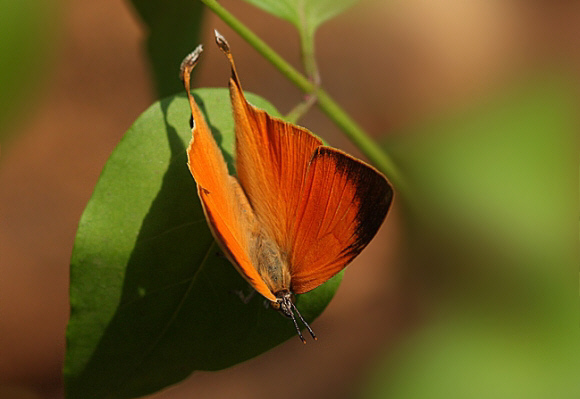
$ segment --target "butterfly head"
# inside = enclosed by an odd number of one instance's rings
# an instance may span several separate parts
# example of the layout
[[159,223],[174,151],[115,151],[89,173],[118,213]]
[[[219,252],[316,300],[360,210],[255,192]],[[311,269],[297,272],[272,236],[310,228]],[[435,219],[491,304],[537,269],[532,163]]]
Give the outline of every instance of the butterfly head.
[[288,318],[293,318],[293,311],[292,311],[295,299],[293,294],[289,290],[284,290],[276,293],[275,295],[277,299],[276,302],[272,302],[271,305],[273,309],[278,311]]
[[296,314],[301,321],[308,330],[314,340],[318,340],[316,336],[311,328],[301,315],[294,303],[295,299],[294,295],[288,290],[283,290],[275,293],[276,298],[276,302],[272,302],[271,305],[273,309],[278,311],[287,317],[292,319],[298,335],[302,342],[307,343],[303,336],[298,325],[295,314]]

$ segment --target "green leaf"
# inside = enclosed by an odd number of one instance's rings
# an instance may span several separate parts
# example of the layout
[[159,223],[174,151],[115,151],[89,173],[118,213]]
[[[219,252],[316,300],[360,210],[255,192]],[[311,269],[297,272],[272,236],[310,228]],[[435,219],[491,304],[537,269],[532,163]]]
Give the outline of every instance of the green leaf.
[[203,6],[199,1],[185,0],[174,0],[170,1],[158,0],[130,0],[145,24],[148,35],[146,46],[153,72],[157,93],[160,98],[178,93],[184,88],[176,73],[184,56],[193,50],[200,40],[203,14]]
[[259,8],[278,17],[286,20],[296,26],[299,31],[305,32],[311,37],[316,29],[323,23],[341,13],[354,4],[358,0],[244,0]]
[[[195,184],[187,167],[186,148],[191,136],[189,105],[183,94],[154,103],[132,126],[110,157],[80,221],[71,261],[71,316],[67,331],[65,378],[68,398],[131,398],[151,393],[183,379],[195,370],[219,370],[253,357],[296,335],[292,322],[264,305],[263,299],[258,293],[245,305],[235,293],[238,289],[249,293],[249,286],[220,252],[207,226],[196,192]],[[218,143],[231,167],[234,141],[234,128],[227,89],[199,89],[194,92]],[[317,317],[330,301],[341,279],[339,275],[317,289],[298,297],[297,306],[309,322]],[[270,104],[255,95],[247,94],[249,101],[273,114],[279,115]]]

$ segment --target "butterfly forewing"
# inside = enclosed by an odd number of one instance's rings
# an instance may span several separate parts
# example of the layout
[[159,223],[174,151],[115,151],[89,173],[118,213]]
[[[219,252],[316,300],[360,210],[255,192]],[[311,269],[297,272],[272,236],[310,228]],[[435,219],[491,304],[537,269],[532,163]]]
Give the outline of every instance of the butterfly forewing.
[[249,104],[244,97],[231,55],[226,53],[232,65],[232,76],[230,80],[230,90],[236,126],[236,166],[238,178],[261,225],[280,247],[281,252],[287,256],[287,266],[290,270],[292,292],[304,293],[322,284],[341,270],[363,249],[374,236],[382,223],[390,206],[393,192],[385,177],[374,168],[340,151],[323,145],[322,141],[307,130],[275,118]]
[[268,233],[283,250],[288,251],[291,239],[288,234],[292,229],[299,203],[308,165],[313,153],[323,142],[306,130],[273,117],[247,103],[235,75],[230,82],[230,88],[236,126],[236,168],[238,178],[258,218]]
[[293,238],[290,259],[292,279],[292,289],[296,294],[307,292],[323,283],[340,271],[357,256],[375,235],[383,221],[389,208],[393,194],[391,187],[384,176],[368,165],[338,150],[328,147],[319,147],[314,154],[309,166],[296,219],[290,234]]

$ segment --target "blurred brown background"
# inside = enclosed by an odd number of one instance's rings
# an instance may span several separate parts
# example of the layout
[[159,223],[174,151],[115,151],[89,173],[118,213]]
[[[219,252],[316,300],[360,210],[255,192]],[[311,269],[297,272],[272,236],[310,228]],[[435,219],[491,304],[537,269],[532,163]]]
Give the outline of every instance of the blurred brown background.
[[[143,47],[144,34],[130,4],[122,1],[46,1],[55,16],[55,41],[48,67],[36,70],[45,80],[29,91],[23,120],[11,127],[13,140],[3,148],[0,163],[0,398],[61,398],[63,394],[61,371],[65,346],[64,335],[68,314],[68,265],[78,221],[107,157],[132,122],[155,100]],[[461,0],[415,1],[363,1],[318,31],[317,48],[323,85],[360,124],[375,136],[383,136],[431,115],[445,112],[470,99],[480,97],[538,63],[562,61],[577,57],[580,7],[578,2]],[[421,321],[422,304],[416,300],[414,282],[399,278],[406,261],[403,252],[400,207],[396,204],[377,238],[350,267],[330,308],[313,324],[320,340],[304,347],[297,338],[245,363],[217,373],[196,373],[183,383],[151,397],[161,399],[193,397],[214,398],[228,397],[247,398],[275,396],[279,398],[352,397],[378,355],[377,348],[389,347]],[[284,114],[302,98],[299,91],[209,11],[203,23],[206,51],[194,85],[226,87],[229,67],[211,44],[214,27],[229,38],[245,88],[270,100]],[[295,29],[238,0],[221,2],[296,66],[301,67]],[[315,110],[300,122],[339,148],[358,153],[321,113]]]

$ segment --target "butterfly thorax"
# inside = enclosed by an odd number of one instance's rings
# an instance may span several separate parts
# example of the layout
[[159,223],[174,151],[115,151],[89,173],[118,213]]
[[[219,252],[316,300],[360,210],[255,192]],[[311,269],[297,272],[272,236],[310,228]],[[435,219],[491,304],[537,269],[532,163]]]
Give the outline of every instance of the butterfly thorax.
[[262,231],[255,235],[251,242],[250,252],[253,264],[263,280],[274,295],[279,292],[289,290],[291,281],[290,269],[288,266],[286,257],[279,248],[275,241],[269,238],[265,232]]

